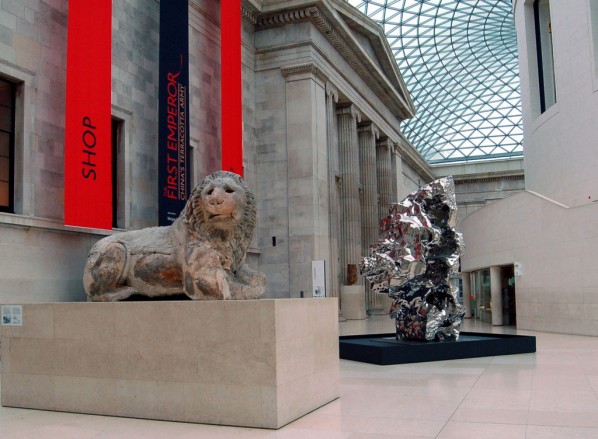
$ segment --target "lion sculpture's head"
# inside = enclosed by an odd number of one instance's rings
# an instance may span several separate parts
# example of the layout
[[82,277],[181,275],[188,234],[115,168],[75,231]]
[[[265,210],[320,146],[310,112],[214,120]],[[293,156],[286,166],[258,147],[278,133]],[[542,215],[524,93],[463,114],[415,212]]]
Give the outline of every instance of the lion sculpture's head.
[[244,180],[237,174],[226,171],[218,171],[205,177],[201,184],[193,190],[179,219],[199,235],[204,237],[219,236],[228,240],[232,255],[232,271],[236,271],[243,262],[252,237],[256,221],[256,204],[254,195]]

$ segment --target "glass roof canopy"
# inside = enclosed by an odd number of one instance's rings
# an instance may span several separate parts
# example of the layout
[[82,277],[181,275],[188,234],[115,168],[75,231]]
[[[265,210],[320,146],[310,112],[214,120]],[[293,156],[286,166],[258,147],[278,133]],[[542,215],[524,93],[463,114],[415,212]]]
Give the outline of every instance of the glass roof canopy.
[[439,163],[506,158],[522,155],[522,119],[516,39],[511,0],[346,0],[352,5],[382,25],[399,67],[417,110],[415,118],[402,123],[402,132],[430,164]]

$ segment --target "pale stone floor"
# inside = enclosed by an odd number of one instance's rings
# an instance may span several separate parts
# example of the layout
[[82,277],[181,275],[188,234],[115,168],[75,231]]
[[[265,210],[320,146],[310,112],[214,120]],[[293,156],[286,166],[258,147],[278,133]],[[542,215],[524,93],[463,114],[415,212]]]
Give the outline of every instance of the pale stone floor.
[[[537,353],[391,366],[380,366],[341,360],[341,398],[276,431],[72,414],[0,407],[0,438],[21,439],[73,439],[104,438],[108,439],[207,438],[287,438],[298,439],[321,438],[379,439],[392,438],[458,438],[509,439],[598,438],[598,337],[589,337],[519,331],[518,333],[537,336]],[[393,322],[385,316],[376,316],[363,321],[340,322],[341,335],[393,332]],[[468,319],[463,330],[485,332],[516,332],[511,328],[495,328],[485,325],[475,325]]]

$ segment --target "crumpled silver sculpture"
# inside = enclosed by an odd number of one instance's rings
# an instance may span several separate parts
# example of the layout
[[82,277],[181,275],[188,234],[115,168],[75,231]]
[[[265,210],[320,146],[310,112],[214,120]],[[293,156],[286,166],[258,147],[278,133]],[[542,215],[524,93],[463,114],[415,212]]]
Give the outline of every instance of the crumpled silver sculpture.
[[370,247],[370,255],[361,259],[360,272],[371,283],[373,291],[387,294],[394,299],[390,312],[390,317],[396,319],[397,339],[428,340],[458,339],[460,327],[465,310],[457,298],[457,290],[450,282],[450,275],[454,271],[463,245],[462,236],[456,229],[456,203],[453,178],[447,177],[435,181],[410,194],[401,203],[389,205],[389,215],[382,220],[380,241]]

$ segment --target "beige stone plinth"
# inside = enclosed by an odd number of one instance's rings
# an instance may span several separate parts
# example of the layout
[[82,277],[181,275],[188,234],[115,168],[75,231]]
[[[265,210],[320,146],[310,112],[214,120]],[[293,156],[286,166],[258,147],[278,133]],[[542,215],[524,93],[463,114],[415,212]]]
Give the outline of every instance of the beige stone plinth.
[[152,419],[267,428],[278,428],[339,397],[338,306],[336,298],[322,299],[287,299],[269,300],[32,304],[23,305],[23,327],[1,326],[2,368],[1,373],[2,405],[6,406]]
[[340,290],[341,306],[343,316],[347,319],[366,319],[367,317],[365,305],[365,289],[364,285],[343,285]]

